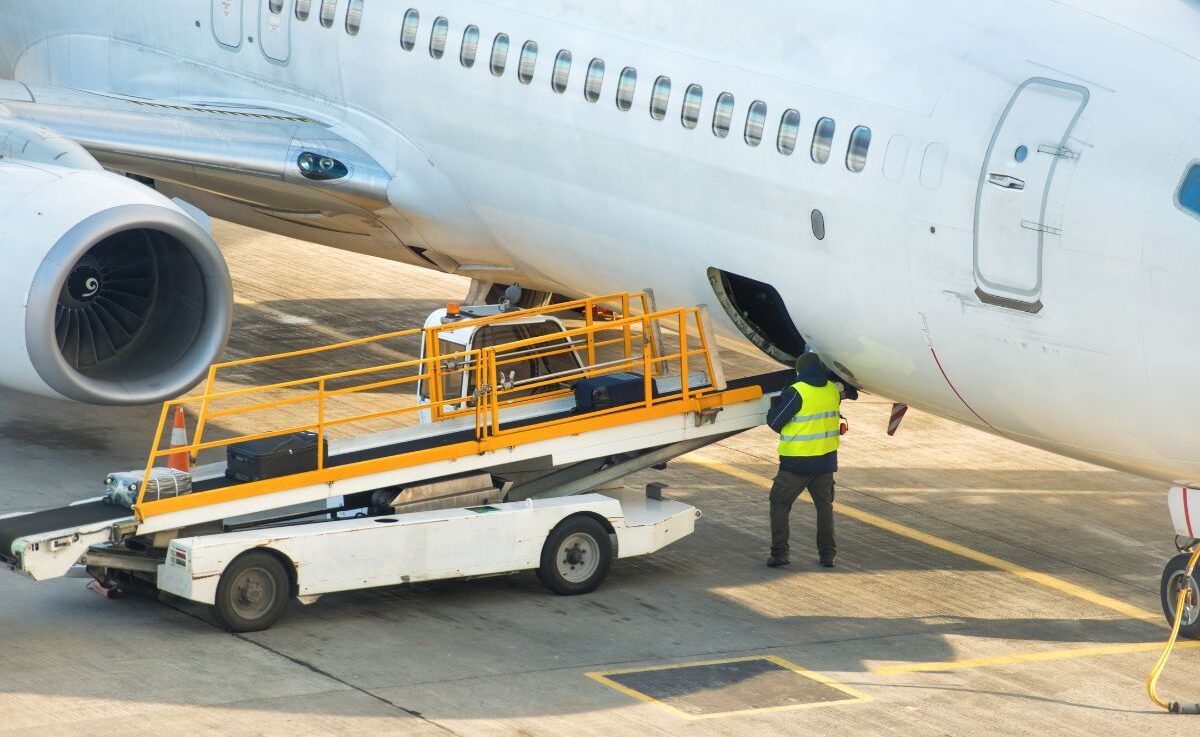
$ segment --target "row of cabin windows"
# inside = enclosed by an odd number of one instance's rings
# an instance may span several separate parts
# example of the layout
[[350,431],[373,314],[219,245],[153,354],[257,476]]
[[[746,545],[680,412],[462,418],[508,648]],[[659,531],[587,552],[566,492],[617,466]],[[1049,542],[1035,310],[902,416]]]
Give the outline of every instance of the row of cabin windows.
[[[347,10],[345,21],[345,28],[348,35],[357,36],[361,28],[363,12],[364,0],[350,0]],[[335,23],[338,0],[319,0],[320,4],[319,13],[319,19],[322,26],[330,29]],[[299,21],[306,22],[310,17],[314,0],[296,0],[295,15]],[[269,0],[269,8],[272,13],[278,15],[282,13],[284,5],[284,0]]]
[[[815,124],[809,157],[816,163],[824,165],[831,159],[836,123],[832,118],[823,117]],[[793,155],[798,145],[802,116],[796,109],[788,109],[781,115],[775,146],[782,155]],[[865,169],[872,133],[870,127],[858,126],[851,133],[845,160],[847,170],[857,173]],[[748,145],[758,147],[764,139],[768,117],[768,105],[757,99],[748,108],[742,137]],[[735,95],[722,91],[715,101],[712,122],[712,133],[719,138],[726,138],[732,129],[735,106]],[[685,89],[680,121],[686,129],[695,129],[699,124],[704,92],[699,84],[691,84]],[[649,106],[650,116],[656,120],[666,119],[673,84],[668,76],[659,76],[653,84]],[[605,61],[595,57],[587,66],[582,93],[588,102],[597,103],[601,96],[606,70]],[[631,110],[637,83],[638,70],[626,66],[619,75],[615,97],[616,106],[623,111]],[[550,82],[554,93],[563,94],[567,91],[573,62],[572,52],[562,49],[555,57]],[[538,44],[530,39],[522,46],[518,62],[517,77],[522,84],[531,84],[538,59]],[[499,33],[493,38],[489,67],[492,74],[498,77],[505,73],[511,42],[507,34]],[[464,31],[459,56],[461,65],[469,69],[476,64],[481,33],[476,25],[468,25]],[[443,57],[448,39],[449,21],[443,16],[434,20],[430,36],[429,53],[435,60]],[[404,16],[401,33],[401,47],[410,52],[416,47],[421,17],[416,9],[409,9]],[[322,25],[332,25],[337,0],[322,0]],[[354,35],[360,23],[363,0],[351,0],[346,29],[350,30],[350,14],[356,15]],[[297,0],[297,16],[301,5],[305,5],[305,19],[312,0]],[[329,22],[325,20],[326,5],[330,10]]]

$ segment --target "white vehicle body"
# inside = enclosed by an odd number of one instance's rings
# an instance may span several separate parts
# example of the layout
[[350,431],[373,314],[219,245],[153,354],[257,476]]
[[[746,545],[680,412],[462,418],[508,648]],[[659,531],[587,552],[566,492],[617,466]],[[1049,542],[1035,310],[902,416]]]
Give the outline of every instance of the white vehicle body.
[[588,494],[562,498],[491,504],[481,508],[424,512],[277,527],[178,539],[170,543],[165,562],[157,568],[159,589],[204,604],[214,604],[219,578],[233,560],[251,550],[268,549],[285,557],[294,574],[295,592],[302,602],[311,603],[324,594],[357,589],[516,572],[538,568],[548,534],[562,521],[576,514],[606,521],[616,542],[616,556],[622,558],[650,554],[692,533],[700,511],[678,501],[652,499],[635,490],[622,493]]
[[[1200,98],[1190,93],[1199,74],[1200,11],[1190,3],[1032,0],[815,3],[778,0],[592,4],[566,0],[284,0],[0,1],[0,78],[0,99],[24,141],[41,140],[20,125],[35,124],[84,147],[105,166],[156,180],[160,193],[181,197],[209,214],[263,229],[496,282],[573,294],[601,294],[651,284],[664,304],[712,303],[711,268],[772,286],[803,342],[861,388],[1031,445],[1166,480],[1200,480],[1200,394],[1190,389],[1200,364],[1200,335],[1192,291],[1200,266],[1200,216],[1182,205],[1181,187],[1200,154]],[[325,158],[346,176],[334,182],[306,179],[296,168],[307,150]],[[0,183],[22,160],[11,153],[0,164]],[[732,321],[722,323],[726,336],[746,342]],[[95,401],[122,401],[118,393],[96,391]]]

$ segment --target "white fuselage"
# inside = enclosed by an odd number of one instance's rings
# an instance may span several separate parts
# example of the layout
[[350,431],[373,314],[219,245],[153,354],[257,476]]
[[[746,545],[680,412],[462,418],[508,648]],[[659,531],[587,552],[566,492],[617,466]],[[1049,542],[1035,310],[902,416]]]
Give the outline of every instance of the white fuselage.
[[[1186,4],[1157,0],[1126,11],[1116,2],[1089,3],[1086,10],[1050,0],[820,3],[794,0],[587,3],[576,0],[366,0],[359,34],[346,33],[346,0],[339,0],[333,27],[322,27],[318,0],[308,21],[297,21],[292,0],[273,18],[267,0],[0,1],[0,77],[157,99],[250,102],[318,117],[394,171],[390,209],[377,217],[404,245],[359,248],[410,262],[415,245],[443,268],[484,280],[513,281],[580,295],[653,287],[661,304],[714,303],[710,266],[773,285],[804,338],[834,367],[868,390],[1032,445],[1162,479],[1200,479],[1200,399],[1189,382],[1200,367],[1200,341],[1190,288],[1200,273],[1200,221],[1175,203],[1180,181],[1200,152],[1199,61],[1189,53],[1200,39],[1200,13]],[[295,235],[252,209],[210,197],[195,200],[213,215]],[[823,166],[809,156],[815,127],[822,117],[837,122],[830,158]],[[860,125],[872,130],[865,171],[852,173],[846,163],[851,134]],[[801,114],[794,154],[777,149],[781,117],[789,108]],[[744,140],[748,111],[755,100],[768,107],[761,145]],[[714,108],[723,91],[735,98],[728,136],[713,135]],[[681,125],[686,90],[693,83],[704,88],[696,128]],[[555,56],[565,48],[574,60],[564,94],[551,87]],[[630,110],[616,105],[618,78],[627,66],[638,72]],[[585,98],[585,76],[593,58],[606,63],[598,102]],[[459,62],[466,25],[480,29],[478,57],[471,69]],[[649,114],[657,78],[669,77],[672,86],[663,120]],[[527,39],[539,46],[531,84],[518,79],[519,58]],[[497,33],[510,37],[505,70],[498,77],[488,68]],[[444,56],[430,55],[430,31],[439,15],[449,20]],[[414,49],[402,48],[405,13],[412,7],[421,14]],[[1019,178],[1024,189],[1006,189],[987,180],[992,173]],[[814,237],[813,210],[824,216],[825,238]],[[1017,162],[1013,142],[1027,146],[1027,160]]]

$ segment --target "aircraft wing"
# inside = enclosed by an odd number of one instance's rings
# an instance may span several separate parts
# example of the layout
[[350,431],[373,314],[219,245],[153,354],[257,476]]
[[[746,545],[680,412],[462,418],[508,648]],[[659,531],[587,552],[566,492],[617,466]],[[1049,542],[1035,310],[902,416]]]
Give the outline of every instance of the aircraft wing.
[[[388,206],[389,171],[326,123],[284,111],[249,106],[196,102],[156,101],[0,80],[0,126],[6,118],[32,123],[78,143],[104,167],[153,180],[163,180],[277,211],[304,213],[356,213],[376,211]],[[0,158],[4,155],[4,134],[0,127]]]

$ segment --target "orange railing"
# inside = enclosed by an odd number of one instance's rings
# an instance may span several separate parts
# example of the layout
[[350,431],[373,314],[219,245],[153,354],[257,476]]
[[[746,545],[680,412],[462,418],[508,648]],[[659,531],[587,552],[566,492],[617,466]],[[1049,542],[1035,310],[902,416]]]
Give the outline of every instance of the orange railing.
[[[135,512],[141,520],[149,509],[166,502],[144,502],[152,467],[163,457],[186,450],[194,462],[202,452],[250,441],[312,431],[318,434],[317,479],[306,473],[306,482],[325,480],[328,430],[394,419],[428,410],[427,419],[436,423],[473,416],[478,452],[484,452],[494,439],[499,446],[509,434],[537,430],[536,438],[575,434],[581,420],[686,401],[712,391],[715,346],[710,346],[699,307],[654,311],[646,294],[617,294],[484,317],[461,319],[424,329],[416,328],[315,348],[216,364],[210,368],[203,394],[164,402]],[[215,391],[217,381],[232,371],[308,358],[329,359],[356,348],[380,349],[385,343],[406,339],[419,340],[424,356],[247,387]],[[505,427],[514,409],[571,395],[574,383],[584,378],[631,370],[641,372],[645,378],[642,402],[540,421],[527,419],[518,426]],[[443,336],[449,331],[503,324],[529,324],[527,318],[570,310],[583,310],[582,326],[490,346],[442,353]],[[311,422],[262,420],[265,430],[210,440],[204,438],[214,421],[260,414],[302,404],[312,404]],[[334,405],[341,400],[412,384],[428,389],[427,401],[410,405],[338,414]],[[194,440],[184,449],[162,447],[169,420],[176,406],[199,407]],[[565,369],[517,380],[511,368],[523,362],[544,361],[547,367],[553,357],[570,364]],[[679,349],[665,355],[657,342],[664,328],[676,336]],[[679,387],[668,392],[653,392],[654,380],[678,374]],[[596,308],[606,305],[620,306],[619,317],[605,321],[595,320]],[[464,394],[445,391],[452,381],[461,386],[465,375],[472,390]],[[706,379],[701,385],[693,385],[688,370],[702,370]],[[274,399],[270,395],[287,390],[298,394]],[[265,493],[280,490],[276,483]]]

